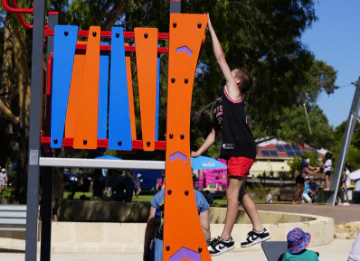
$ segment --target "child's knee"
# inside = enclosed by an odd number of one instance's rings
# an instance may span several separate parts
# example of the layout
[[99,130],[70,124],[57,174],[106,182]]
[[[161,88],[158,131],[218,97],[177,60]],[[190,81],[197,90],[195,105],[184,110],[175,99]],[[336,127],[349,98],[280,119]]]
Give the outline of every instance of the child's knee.
[[226,192],[226,196],[228,200],[238,200],[239,195],[239,191],[238,190],[234,190],[228,189]]

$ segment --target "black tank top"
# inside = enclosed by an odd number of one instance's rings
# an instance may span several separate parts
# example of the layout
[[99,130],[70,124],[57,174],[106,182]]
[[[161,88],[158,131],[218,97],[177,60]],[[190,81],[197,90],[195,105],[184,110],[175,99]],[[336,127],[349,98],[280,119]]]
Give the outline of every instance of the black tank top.
[[224,89],[220,97],[217,98],[214,113],[214,128],[220,131],[222,142],[221,157],[227,159],[231,157],[244,157],[252,159],[256,159],[256,145],[247,123],[247,118],[245,113],[244,102],[242,101],[232,101]]

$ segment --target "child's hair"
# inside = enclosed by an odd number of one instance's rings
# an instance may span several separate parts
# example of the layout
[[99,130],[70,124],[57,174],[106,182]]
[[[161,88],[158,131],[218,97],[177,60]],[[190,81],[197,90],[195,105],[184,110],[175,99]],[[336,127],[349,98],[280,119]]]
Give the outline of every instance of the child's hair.
[[330,159],[334,158],[333,157],[332,153],[330,152],[326,152],[325,157],[327,160]]
[[272,191],[269,189],[267,189],[266,192],[269,193]]
[[249,72],[242,68],[236,68],[233,70],[235,74],[235,77],[241,79],[240,86],[239,86],[242,93],[246,93],[248,91],[252,88],[254,84],[254,80],[252,75]]

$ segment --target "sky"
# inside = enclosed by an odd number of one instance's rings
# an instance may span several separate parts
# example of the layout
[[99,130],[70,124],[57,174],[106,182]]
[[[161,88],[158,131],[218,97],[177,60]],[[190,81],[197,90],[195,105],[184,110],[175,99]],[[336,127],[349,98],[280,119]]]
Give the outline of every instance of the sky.
[[[338,71],[336,85],[341,86],[348,85],[359,78],[360,72],[360,0],[313,0],[316,4],[315,8],[316,14],[319,19],[302,36],[302,41],[314,54],[317,59],[322,60],[333,67]],[[320,94],[317,102],[320,107],[328,118],[330,125],[336,127],[348,118],[349,112],[354,94],[355,90],[355,86],[351,85],[336,90],[335,93],[329,96],[324,93]]]

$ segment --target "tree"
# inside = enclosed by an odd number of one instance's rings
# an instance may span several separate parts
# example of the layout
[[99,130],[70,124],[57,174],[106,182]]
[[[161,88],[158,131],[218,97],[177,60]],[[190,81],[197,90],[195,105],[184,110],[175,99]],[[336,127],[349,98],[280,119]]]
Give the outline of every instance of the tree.
[[[304,109],[306,109],[302,106],[294,106],[291,108],[284,109],[284,111],[280,121],[280,127],[276,133],[276,137],[297,144],[305,145],[305,144],[313,146],[315,148],[329,148],[333,143],[332,128],[330,127],[327,119],[320,108],[316,104],[306,108],[308,109],[309,125],[308,123]],[[311,133],[310,134],[309,124],[311,129]]]
[[[255,75],[256,85],[245,98],[251,126],[255,131],[255,137],[265,136],[275,136],[282,127],[280,120],[287,117],[285,108],[292,108],[304,102],[314,103],[317,95],[322,89],[331,94],[336,88],[334,84],[336,71],[323,62],[315,60],[312,54],[301,42],[301,34],[317,20],[313,0],[259,0],[229,1],[201,0],[193,1],[187,0],[182,3],[183,12],[194,13],[210,12],[213,22],[223,46],[230,67],[242,66]],[[22,167],[26,167],[30,87],[30,67],[31,31],[25,31],[14,14],[2,16],[4,37],[2,57],[2,80],[0,93],[9,91],[9,95],[0,98],[0,106],[1,116],[11,128],[13,132],[8,134],[13,143],[17,145]],[[49,8],[59,11],[60,24],[78,24],[81,29],[86,29],[91,25],[99,25],[104,29],[109,29],[115,25],[121,25],[132,32],[135,27],[151,26],[156,27],[163,33],[169,30],[169,0],[153,0],[150,5],[148,0],[101,0],[97,1],[85,0],[56,0],[47,2]],[[193,97],[192,132],[193,145],[196,138],[206,136],[211,124],[212,103],[222,82],[222,77],[213,55],[210,41],[206,41],[200,56]],[[160,133],[161,137],[165,133],[167,73],[167,56],[163,55],[161,60],[162,68],[161,90]],[[31,1],[20,0],[20,6],[31,6]],[[303,93],[308,93],[308,97],[304,97]],[[137,83],[135,79],[134,88],[136,89]]]
[[[360,127],[359,123],[357,121],[356,126],[351,141],[348,153],[346,160],[346,162],[349,162],[352,166],[353,170],[360,168],[360,131],[359,127]],[[331,150],[335,158],[335,159],[339,157],[339,154],[342,142],[345,132],[345,130],[347,122],[345,121],[337,127],[334,131],[334,141],[332,147],[331,145]]]

